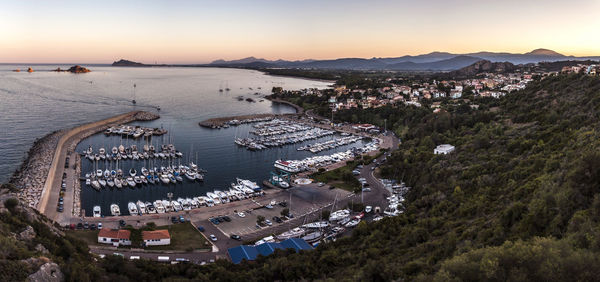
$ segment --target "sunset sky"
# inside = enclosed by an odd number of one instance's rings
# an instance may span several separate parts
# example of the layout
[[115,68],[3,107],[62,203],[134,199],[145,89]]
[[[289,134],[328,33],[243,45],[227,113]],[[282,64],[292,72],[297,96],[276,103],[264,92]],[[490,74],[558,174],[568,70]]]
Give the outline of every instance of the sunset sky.
[[527,52],[537,48],[548,48],[567,55],[600,55],[600,0],[525,0],[489,1],[485,0],[373,1],[329,1],[325,0],[293,1],[148,1],[33,1],[0,1],[0,62],[77,63],[108,63],[121,58],[150,63],[205,63],[219,58],[234,59],[252,56],[270,59],[325,59],[345,57],[389,57],[421,54],[436,51],[459,53],[487,51]]

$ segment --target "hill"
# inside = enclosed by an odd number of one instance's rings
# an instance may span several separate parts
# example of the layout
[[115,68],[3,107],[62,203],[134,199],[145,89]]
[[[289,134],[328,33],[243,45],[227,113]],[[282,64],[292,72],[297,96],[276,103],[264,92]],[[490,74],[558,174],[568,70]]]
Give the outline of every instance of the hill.
[[112,66],[146,66],[145,64],[137,62],[127,60],[123,59],[118,60],[120,61],[116,61],[112,63]]
[[[407,201],[402,215],[369,224],[362,222],[353,231],[351,236],[320,246],[311,252],[291,253],[279,250],[276,255],[237,265],[222,260],[207,266],[183,264],[173,266],[145,261],[127,261],[114,255],[96,262],[79,240],[63,236],[42,216],[3,197],[4,208],[0,208],[0,274],[3,281],[21,280],[35,272],[38,264],[28,263],[32,257],[39,261],[42,256],[59,265],[67,280],[127,280],[147,281],[177,279],[236,281],[310,280],[409,281],[592,281],[600,277],[600,139],[600,78],[580,75],[559,75],[531,82],[526,89],[511,93],[501,99],[478,99],[479,109],[475,110],[467,105],[449,107],[447,112],[433,113],[425,107],[383,107],[374,109],[338,111],[335,118],[352,122],[358,121],[382,125],[385,119],[389,127],[402,136],[401,148],[388,157],[387,164],[380,169],[382,177],[403,180],[412,188],[406,196]],[[456,151],[449,155],[433,155],[434,146],[444,143],[456,145]],[[17,234],[27,239],[16,240]]]
[[513,64],[508,62],[493,62],[486,60],[480,60],[470,65],[454,71],[447,73],[447,77],[472,77],[478,74],[483,73],[490,72],[497,73],[501,73],[514,71],[518,67]]

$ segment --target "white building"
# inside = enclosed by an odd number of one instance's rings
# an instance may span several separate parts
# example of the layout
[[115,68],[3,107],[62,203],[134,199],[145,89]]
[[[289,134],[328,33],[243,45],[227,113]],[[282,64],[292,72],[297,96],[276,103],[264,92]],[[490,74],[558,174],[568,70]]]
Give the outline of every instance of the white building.
[[167,229],[163,230],[145,231],[142,232],[142,237],[144,245],[145,246],[169,245],[170,245],[170,235]]
[[118,246],[122,245],[124,246],[131,245],[130,236],[130,230],[125,230],[109,229],[105,228],[100,230],[98,234],[98,243],[107,244],[111,244],[114,246]]
[[452,145],[448,144],[440,144],[442,145],[438,145],[434,150],[434,154],[448,154],[454,151],[455,149],[456,148]]

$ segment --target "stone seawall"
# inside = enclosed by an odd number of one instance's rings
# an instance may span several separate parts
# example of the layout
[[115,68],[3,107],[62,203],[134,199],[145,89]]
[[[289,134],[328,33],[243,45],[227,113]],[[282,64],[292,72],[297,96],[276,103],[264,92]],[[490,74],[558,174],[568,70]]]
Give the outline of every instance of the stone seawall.
[[33,208],[43,211],[42,207],[45,207],[44,199],[47,198],[48,192],[54,179],[54,172],[57,167],[62,167],[65,161],[64,157],[59,160],[60,153],[65,152],[74,152],[77,143],[82,139],[96,133],[104,130],[113,125],[127,123],[134,121],[147,121],[159,118],[157,114],[141,111],[135,111],[120,115],[100,121],[87,124],[70,129],[65,129],[53,132],[35,141],[21,167],[14,172],[9,181],[12,184],[18,189],[17,196],[22,202]]

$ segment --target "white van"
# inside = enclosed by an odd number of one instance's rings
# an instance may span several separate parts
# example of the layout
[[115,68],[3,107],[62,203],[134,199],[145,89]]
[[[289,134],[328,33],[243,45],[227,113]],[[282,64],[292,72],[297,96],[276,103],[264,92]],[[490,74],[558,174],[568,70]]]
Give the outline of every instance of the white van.
[[129,259],[132,260],[139,260],[140,258],[140,256],[130,256]]
[[170,261],[170,257],[166,256],[158,256],[157,260],[160,262],[166,262]]

